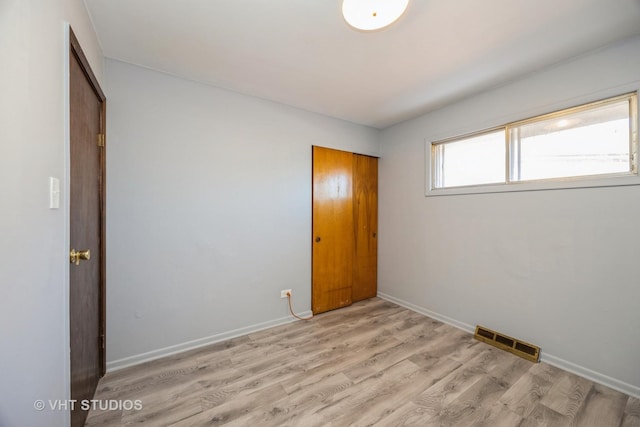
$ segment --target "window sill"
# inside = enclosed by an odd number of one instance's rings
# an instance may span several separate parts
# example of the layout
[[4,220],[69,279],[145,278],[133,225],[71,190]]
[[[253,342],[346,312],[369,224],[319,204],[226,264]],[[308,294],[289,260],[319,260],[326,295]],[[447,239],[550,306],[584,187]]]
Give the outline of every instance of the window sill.
[[431,189],[430,183],[427,183],[426,197],[477,194],[534,191],[540,191],[572,189],[627,186],[640,185],[640,176],[637,174],[620,175],[594,178],[595,177],[577,178],[559,179],[540,181],[517,182],[505,184],[494,184],[471,186],[437,189]]

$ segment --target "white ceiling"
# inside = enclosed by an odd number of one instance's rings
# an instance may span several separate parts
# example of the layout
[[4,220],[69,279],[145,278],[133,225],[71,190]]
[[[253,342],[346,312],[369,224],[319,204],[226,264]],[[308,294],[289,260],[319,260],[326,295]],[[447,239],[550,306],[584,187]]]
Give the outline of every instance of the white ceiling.
[[404,16],[392,26],[382,31],[367,33],[352,30],[341,17],[341,0],[85,0],[96,28],[105,56],[235,91],[287,104],[307,110],[377,128],[384,128],[562,60],[640,33],[640,0],[411,0]]

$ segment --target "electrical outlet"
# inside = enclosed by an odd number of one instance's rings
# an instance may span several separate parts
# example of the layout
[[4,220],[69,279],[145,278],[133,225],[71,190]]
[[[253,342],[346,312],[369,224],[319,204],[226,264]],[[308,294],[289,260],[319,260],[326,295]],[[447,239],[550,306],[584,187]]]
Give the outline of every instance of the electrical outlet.
[[291,289],[284,289],[286,290],[281,290],[280,298],[287,298],[288,294],[292,295],[292,293]]

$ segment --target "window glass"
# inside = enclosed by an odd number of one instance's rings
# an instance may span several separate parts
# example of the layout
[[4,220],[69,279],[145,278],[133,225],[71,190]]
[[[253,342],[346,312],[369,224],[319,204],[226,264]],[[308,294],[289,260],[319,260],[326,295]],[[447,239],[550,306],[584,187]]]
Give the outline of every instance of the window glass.
[[439,188],[498,183],[505,182],[505,142],[504,129],[470,137],[434,146],[435,161],[436,165],[435,172],[435,187]]
[[510,141],[513,153],[512,157],[511,181],[519,181],[630,172],[629,117],[629,103],[625,100],[615,103],[522,125],[510,129]]

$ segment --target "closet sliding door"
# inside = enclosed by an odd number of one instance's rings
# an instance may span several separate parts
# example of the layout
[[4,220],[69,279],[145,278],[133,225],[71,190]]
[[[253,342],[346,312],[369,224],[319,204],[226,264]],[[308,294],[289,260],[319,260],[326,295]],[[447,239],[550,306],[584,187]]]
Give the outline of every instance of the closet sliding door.
[[378,216],[378,158],[354,154],[353,159],[353,206],[354,245],[352,297],[353,302],[375,297],[377,293],[377,238]]
[[354,238],[353,233],[353,203],[352,190],[353,160],[352,153],[313,146],[313,188],[312,283],[312,309],[315,314],[349,305],[352,301],[353,263]]

